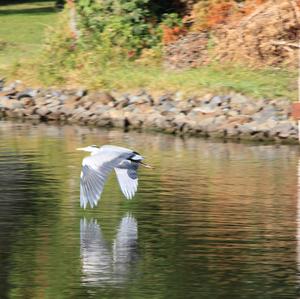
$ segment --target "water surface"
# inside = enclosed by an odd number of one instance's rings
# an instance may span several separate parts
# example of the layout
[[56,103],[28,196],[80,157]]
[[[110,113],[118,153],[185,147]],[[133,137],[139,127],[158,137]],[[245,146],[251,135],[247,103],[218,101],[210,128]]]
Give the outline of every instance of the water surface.
[[[0,298],[199,298],[298,298],[300,259],[300,225],[298,219],[298,182],[297,171],[299,154],[297,146],[251,145],[207,141],[199,139],[185,139],[159,134],[151,134],[69,126],[62,127],[44,124],[16,123],[1,121],[0,129]],[[129,147],[143,154],[148,162],[155,166],[154,170],[140,169],[140,183],[138,193],[132,201],[125,200],[113,175],[109,178],[97,209],[82,210],[79,205],[79,175],[84,154],[74,149],[91,144],[114,144]]]

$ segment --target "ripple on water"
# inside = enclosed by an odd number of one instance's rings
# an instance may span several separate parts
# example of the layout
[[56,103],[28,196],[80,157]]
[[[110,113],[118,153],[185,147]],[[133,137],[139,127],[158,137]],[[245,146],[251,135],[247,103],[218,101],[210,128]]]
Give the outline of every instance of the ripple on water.
[[[148,134],[73,126],[35,125],[28,123],[19,124],[1,121],[0,126],[0,297],[23,298],[237,298],[296,298],[300,257],[297,207],[298,203],[297,180],[298,148],[289,146],[269,146],[223,143],[193,139],[185,139],[159,134]],[[133,201],[125,201],[114,176],[109,178],[98,207],[93,210],[82,210],[79,206],[79,176],[83,154],[74,150],[84,145],[110,143],[132,148],[143,154],[154,169],[140,169],[139,189]]]

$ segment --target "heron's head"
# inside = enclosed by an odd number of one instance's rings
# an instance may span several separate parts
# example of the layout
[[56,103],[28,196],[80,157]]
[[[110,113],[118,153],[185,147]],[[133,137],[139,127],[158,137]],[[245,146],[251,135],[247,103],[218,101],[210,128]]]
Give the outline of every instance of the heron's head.
[[97,152],[99,151],[99,147],[96,145],[92,145],[85,147],[81,148],[77,148],[77,150],[85,151],[87,152],[91,152],[92,154]]

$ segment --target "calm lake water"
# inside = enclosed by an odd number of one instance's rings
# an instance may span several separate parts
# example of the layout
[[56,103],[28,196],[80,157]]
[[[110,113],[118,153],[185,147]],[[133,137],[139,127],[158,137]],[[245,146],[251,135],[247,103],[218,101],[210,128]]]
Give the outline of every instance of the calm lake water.
[[[250,145],[214,142],[197,139],[183,139],[165,135],[67,126],[62,127],[42,124],[2,122],[0,124],[0,298],[59,298],[236,298],[297,298],[300,282],[300,222],[300,200],[298,170],[299,151],[297,146]],[[115,177],[111,176],[105,187],[101,201],[96,209],[82,210],[79,205],[79,180],[81,161],[85,154],[74,149],[91,144],[114,144],[129,147],[143,154],[156,169],[139,169],[140,182],[138,193],[132,201],[125,201]]]

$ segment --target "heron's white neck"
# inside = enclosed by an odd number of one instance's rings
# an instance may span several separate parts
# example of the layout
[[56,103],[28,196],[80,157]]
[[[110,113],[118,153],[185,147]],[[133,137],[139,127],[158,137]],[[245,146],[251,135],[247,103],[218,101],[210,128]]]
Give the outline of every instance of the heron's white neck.
[[77,148],[77,150],[79,150],[89,152],[92,154],[90,155],[94,155],[100,152],[101,150],[102,149],[92,146],[86,146],[88,147],[81,148]]
[[90,150],[91,154],[92,155],[93,155],[97,154],[101,152],[100,149],[95,149],[97,148],[93,149],[91,152]]

